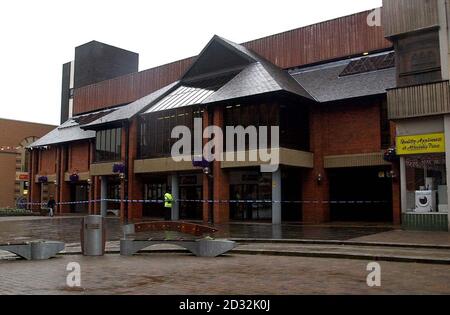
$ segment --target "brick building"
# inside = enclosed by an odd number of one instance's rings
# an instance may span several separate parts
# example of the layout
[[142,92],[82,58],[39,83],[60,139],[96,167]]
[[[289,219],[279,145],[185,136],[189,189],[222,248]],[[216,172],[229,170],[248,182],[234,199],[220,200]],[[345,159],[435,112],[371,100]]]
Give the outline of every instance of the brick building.
[[[314,223],[332,221],[373,221],[401,223],[400,184],[398,178],[398,163],[386,162],[384,152],[395,144],[395,125],[388,120],[387,90],[396,87],[395,57],[393,43],[385,39],[383,27],[367,25],[367,16],[372,12],[367,11],[241,44],[214,36],[198,56],[137,72],[137,54],[96,42],[76,48],[75,61],[63,66],[62,125],[31,145],[30,176],[32,180],[30,202],[43,201],[42,188],[54,193],[59,204],[57,212],[112,213],[131,220],[147,217],[164,217],[164,207],[158,202],[170,187],[177,201],[172,211],[172,219],[202,220],[223,223],[231,221],[266,220],[275,224],[288,221]],[[280,167],[275,173],[264,173],[259,170],[264,161],[213,161],[206,173],[190,161],[176,162],[171,158],[171,149],[176,140],[171,138],[172,128],[181,124],[193,129],[195,118],[202,118],[203,126],[280,126]],[[245,154],[249,155],[254,147],[247,146]],[[73,201],[81,203],[69,205],[64,203]],[[208,203],[203,200],[214,200],[218,202]]]
[[402,223],[405,227],[414,229],[449,230],[449,207],[450,191],[447,186],[450,179],[450,92],[449,88],[450,66],[450,35],[448,28],[450,17],[448,13],[449,0],[383,0],[383,10],[385,35],[394,45],[397,63],[396,87],[388,90],[388,118],[396,124],[396,137],[397,153],[400,157],[400,168],[399,172],[401,187]]
[[13,208],[17,206],[17,202],[23,199],[25,204],[28,191],[28,154],[25,148],[50,131],[55,128],[55,126],[5,119],[0,119],[0,172],[1,176],[0,181],[0,208]]

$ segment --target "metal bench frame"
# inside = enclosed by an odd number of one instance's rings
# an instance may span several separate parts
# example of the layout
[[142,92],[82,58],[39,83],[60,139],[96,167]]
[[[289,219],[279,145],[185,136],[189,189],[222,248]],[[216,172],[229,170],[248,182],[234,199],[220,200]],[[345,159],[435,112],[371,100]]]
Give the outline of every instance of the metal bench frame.
[[9,252],[27,260],[46,260],[56,256],[60,252],[65,249],[65,243],[61,242],[43,241],[35,241],[37,242],[15,243],[0,244],[0,250]]
[[124,256],[132,256],[145,248],[155,245],[167,244],[171,245],[175,245],[186,249],[198,257],[217,257],[230,251],[236,247],[236,243],[228,240],[217,240],[206,238],[191,240],[184,240],[180,239],[176,240],[139,240],[129,236],[131,235],[135,236],[136,232],[157,231],[175,231],[199,237],[208,234],[215,234],[217,230],[209,227],[183,222],[143,222],[141,223],[131,224],[123,226],[124,236],[120,243],[120,253]]

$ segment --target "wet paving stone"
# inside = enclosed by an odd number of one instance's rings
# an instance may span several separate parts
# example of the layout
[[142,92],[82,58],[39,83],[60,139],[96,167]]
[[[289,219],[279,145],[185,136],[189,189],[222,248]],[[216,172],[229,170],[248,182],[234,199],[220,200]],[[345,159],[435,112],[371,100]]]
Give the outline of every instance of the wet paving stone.
[[390,228],[376,227],[345,227],[315,226],[289,225],[273,226],[269,224],[229,224],[231,225],[216,226],[219,230],[218,237],[239,238],[272,239],[295,239],[318,240],[335,240],[342,241],[364,236],[385,232],[391,230]]
[[[388,231],[393,229],[382,227],[358,227],[314,226],[292,225],[273,226],[270,224],[229,224],[215,226],[220,230],[215,237],[222,238],[243,238],[266,239],[298,239],[321,240],[346,240],[371,235]],[[34,240],[49,240],[62,241],[68,243],[76,243],[80,241],[81,217],[74,218],[48,218],[13,220],[7,220],[0,218],[0,242],[20,242]],[[107,230],[107,241],[113,241],[121,240],[122,233],[120,220],[115,218],[107,218],[106,222]],[[164,232],[145,235],[149,237],[160,238],[165,236]],[[177,237],[182,235],[172,234],[171,237]]]

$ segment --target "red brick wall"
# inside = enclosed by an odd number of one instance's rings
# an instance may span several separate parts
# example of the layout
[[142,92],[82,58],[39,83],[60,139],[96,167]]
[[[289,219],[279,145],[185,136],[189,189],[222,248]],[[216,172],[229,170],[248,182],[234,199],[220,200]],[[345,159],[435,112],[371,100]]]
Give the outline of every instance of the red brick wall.
[[[313,153],[314,151],[314,169],[304,169],[303,172],[301,189],[300,193],[303,201],[308,202],[303,205],[303,221],[306,223],[320,223],[329,221],[330,214],[329,209],[329,204],[322,202],[329,200],[329,184],[326,172],[324,168],[324,150],[326,147],[326,141],[327,137],[325,125],[327,116],[325,108],[321,108],[318,106],[313,106],[311,109],[310,120],[310,148]],[[322,177],[322,182],[318,183],[317,179],[320,174]]]
[[90,155],[89,142],[87,141],[85,142],[79,142],[71,144],[70,149],[70,160],[69,167],[68,171],[71,172],[76,171],[81,172],[85,172],[89,171],[89,159]]
[[[229,176],[227,171],[221,168],[221,161],[214,161],[213,164],[214,183],[213,192],[214,196],[214,200],[228,200],[230,196],[229,187]],[[229,222],[230,212],[229,203],[214,203],[214,224],[223,224]],[[216,126],[224,126],[224,109],[220,107],[215,107],[213,115],[213,124]]]
[[363,101],[352,101],[328,105],[324,111],[323,125],[318,126],[318,130],[311,130],[312,133],[317,132],[325,133],[324,146],[323,151],[324,155],[338,155],[368,153],[379,152],[381,149],[380,100],[367,99]]
[[[329,205],[322,202],[329,200],[329,184],[327,172],[324,168],[324,157],[328,155],[337,155],[381,152],[380,98],[367,98],[363,100],[356,100],[334,103],[336,104],[312,105],[310,119],[310,132],[311,150],[314,154],[314,169],[303,170],[302,187],[301,195],[304,201],[313,201],[303,205],[303,221],[307,223],[317,223],[326,222],[330,220]],[[393,203],[394,209],[394,222],[398,223],[398,197],[398,188],[394,183],[393,187],[394,197]],[[318,174],[322,174],[322,183],[317,182]]]
[[56,167],[57,151],[56,146],[52,148],[47,150],[41,150],[40,153],[40,159],[38,175],[49,175],[56,174]]

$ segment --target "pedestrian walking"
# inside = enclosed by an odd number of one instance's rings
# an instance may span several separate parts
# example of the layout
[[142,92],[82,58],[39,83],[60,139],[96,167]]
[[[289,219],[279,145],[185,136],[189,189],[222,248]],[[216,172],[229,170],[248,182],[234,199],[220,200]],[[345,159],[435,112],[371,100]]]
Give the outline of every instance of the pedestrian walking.
[[56,204],[56,202],[53,197],[54,196],[50,196],[49,201],[48,199],[47,207],[49,211],[49,216],[52,217],[54,216],[54,212]]

